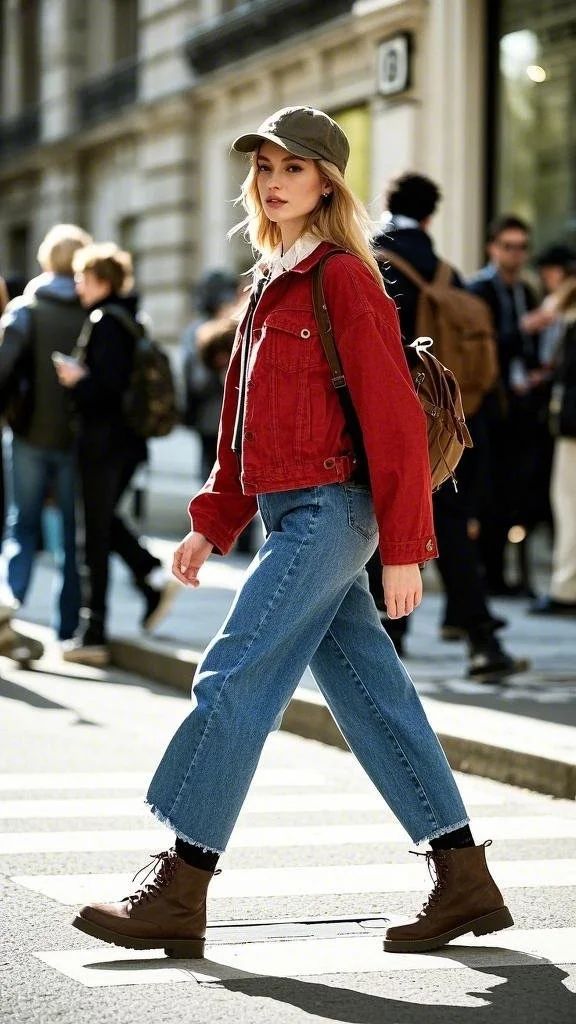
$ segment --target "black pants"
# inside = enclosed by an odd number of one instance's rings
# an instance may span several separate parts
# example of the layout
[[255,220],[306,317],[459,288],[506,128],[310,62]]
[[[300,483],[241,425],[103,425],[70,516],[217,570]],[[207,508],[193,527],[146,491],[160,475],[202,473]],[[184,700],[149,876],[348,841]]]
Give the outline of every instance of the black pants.
[[120,556],[132,572],[136,585],[141,587],[145,578],[150,571],[161,564],[140,542],[117,513],[117,505],[128,486],[141,459],[129,453],[120,453],[113,461],[81,461],[80,469],[84,508],[85,546],[85,560],[88,573],[88,591],[86,604],[89,612],[89,626],[103,631],[106,614],[110,554],[114,552]]
[[[490,621],[491,614],[486,602],[484,586],[474,545],[467,534],[468,507],[461,493],[455,491],[448,480],[433,497],[434,522],[439,554],[436,563],[443,583],[446,597],[445,621],[463,628],[472,636]],[[379,608],[384,609],[380,559],[377,552],[367,565],[371,591]],[[393,638],[400,638],[406,633],[408,626],[408,617],[386,621],[386,629]]]

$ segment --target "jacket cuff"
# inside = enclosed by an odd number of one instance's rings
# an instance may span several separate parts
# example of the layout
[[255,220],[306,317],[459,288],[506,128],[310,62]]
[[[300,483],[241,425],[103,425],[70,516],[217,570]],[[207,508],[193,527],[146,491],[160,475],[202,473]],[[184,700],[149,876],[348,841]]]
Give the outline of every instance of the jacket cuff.
[[383,565],[404,565],[417,563],[422,564],[438,556],[436,537],[432,534],[426,537],[413,542],[407,542],[397,543],[381,538],[379,545],[380,556]]
[[228,554],[232,548],[236,539],[236,535],[222,529],[217,522],[209,518],[205,517],[200,513],[196,512],[192,515],[191,503],[188,510],[191,522],[191,529],[203,535],[214,547],[214,553],[222,555]]

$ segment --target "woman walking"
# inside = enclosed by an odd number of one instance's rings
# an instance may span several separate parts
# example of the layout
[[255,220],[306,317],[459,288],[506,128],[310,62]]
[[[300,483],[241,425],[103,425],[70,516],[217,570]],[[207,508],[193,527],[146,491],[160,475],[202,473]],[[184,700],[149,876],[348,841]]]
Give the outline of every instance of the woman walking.
[[[425,421],[402,350],[395,307],[384,291],[381,275],[369,249],[369,224],[343,178],[350,146],[339,126],[321,111],[296,106],[275,113],[252,134],[237,138],[234,149],[254,154],[242,191],[250,239],[262,257],[255,267],[251,299],[238,332],[226,380],[217,460],[207,483],[190,505],[192,529],[176,551],[172,570],[179,581],[198,587],[198,572],[213,550],[225,554],[259,508],[267,539],[249,568],[224,625],[208,647],[195,677],[193,710],[173,736],[151,782],[147,800],[157,818],[175,831],[175,849],[158,855],[154,882],[118,904],[84,906],[73,923],[84,932],[128,948],[164,948],[170,956],[202,956],[206,924],[206,893],[220,855],[226,848],[268,735],[309,665],[351,749],[415,843],[429,841],[437,880],[426,906],[410,924],[388,929],[384,947],[390,951],[431,950],[470,930],[479,935],[512,925],[512,919],[485,864],[485,844],[475,847],[464,806],[443,752],[427,720],[414,687],[383,628],[369,591],[364,566],[379,542],[386,604],[391,618],[411,613],[422,598],[419,564],[435,556]],[[324,291],[339,353],[364,436],[371,489],[355,480],[356,460],[319,337],[311,291],[313,269],[326,253],[344,247],[325,264]]]

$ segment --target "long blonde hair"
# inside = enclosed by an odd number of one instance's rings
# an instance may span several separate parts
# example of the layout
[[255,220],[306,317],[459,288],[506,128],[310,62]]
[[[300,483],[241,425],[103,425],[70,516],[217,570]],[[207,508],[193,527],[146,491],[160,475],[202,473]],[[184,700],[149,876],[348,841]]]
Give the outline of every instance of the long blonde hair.
[[[320,175],[330,182],[332,190],[328,201],[320,201],[318,205],[307,217],[302,233],[309,232],[321,241],[333,242],[354,254],[366,265],[379,287],[385,290],[381,272],[370,247],[371,221],[365,208],[352,192],[338,168],[332,163],[322,160],[315,160]],[[236,202],[241,203],[246,211],[246,217],[230,231],[230,235],[243,230],[254,250],[266,258],[281,242],[281,234],[278,225],[271,221],[263,208],[257,186],[258,150],[252,156],[250,171],[241,186],[241,193]]]

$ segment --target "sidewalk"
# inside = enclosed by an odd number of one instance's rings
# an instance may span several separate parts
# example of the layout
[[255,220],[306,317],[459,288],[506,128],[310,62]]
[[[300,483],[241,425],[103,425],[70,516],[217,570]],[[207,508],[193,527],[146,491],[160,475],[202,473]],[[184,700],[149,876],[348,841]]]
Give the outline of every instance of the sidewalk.
[[[466,680],[463,644],[440,642],[437,635],[441,600],[429,569],[425,581],[425,599],[412,620],[406,663],[454,768],[563,797],[576,798],[576,623],[526,615],[526,601],[495,600],[492,607],[511,623],[502,635],[511,652],[531,659],[532,670],[501,683],[481,684]],[[202,586],[195,590],[182,588],[168,616],[151,637],[144,637],[137,626],[141,608],[122,565],[114,564],[111,616],[115,665],[186,692],[190,686],[198,657],[226,615],[249,558],[239,554],[223,559],[214,556],[201,571]],[[309,673],[305,675],[284,718],[283,727],[307,737],[339,746],[345,745]],[[48,641],[47,661],[59,656],[48,629],[53,572],[49,555],[40,556],[30,599],[19,620],[37,625],[36,634]],[[153,538],[150,545],[169,566],[176,542]]]

